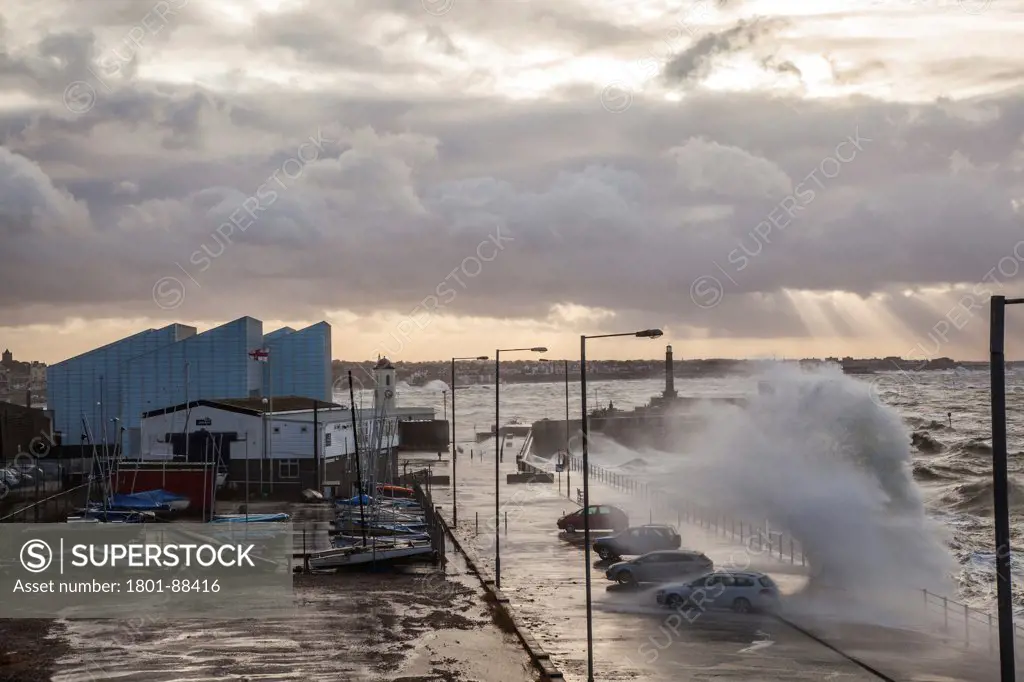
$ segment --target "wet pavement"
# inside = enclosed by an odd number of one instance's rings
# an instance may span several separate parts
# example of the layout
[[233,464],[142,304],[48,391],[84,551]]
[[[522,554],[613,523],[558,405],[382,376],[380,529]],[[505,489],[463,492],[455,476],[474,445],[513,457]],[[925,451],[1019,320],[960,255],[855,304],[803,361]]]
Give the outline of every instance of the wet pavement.
[[[893,679],[921,682],[993,682],[998,679],[995,653],[977,639],[966,649],[960,637],[941,638],[910,630],[931,631],[935,622],[909,614],[895,627],[853,624],[840,617],[790,615],[785,604],[800,606],[809,568],[790,563],[785,551],[783,561],[686,523],[678,524],[675,512],[650,509],[646,502],[597,482],[591,482],[591,504],[613,504],[627,511],[633,526],[649,522],[677,524],[685,547],[704,551],[719,568],[762,570],[772,575],[784,593],[784,612],[798,628],[771,616],[699,613],[686,619],[653,603],[653,588],[630,592],[608,582],[597,556],[592,555],[594,675],[601,680],[876,680],[880,678],[801,630],[805,630]],[[576,489],[582,479],[574,472],[569,500],[563,481],[554,483],[506,484],[505,475],[515,472],[514,456],[507,456],[500,468],[501,507],[498,522],[501,563],[501,587],[515,611],[568,680],[586,680],[586,642],[583,544],[558,532],[554,522],[562,514],[576,509]],[[493,574],[495,549],[494,454],[482,444],[486,459],[458,457],[458,532],[466,549],[476,553],[480,566]],[[445,486],[434,486],[433,497],[447,518],[451,519],[451,490]]]
[[[492,681],[529,682],[540,678],[516,636],[498,626],[478,581],[456,551],[449,549],[444,569],[430,566],[410,567],[396,571],[295,575],[295,610],[269,618],[222,620],[167,620],[156,614],[132,614],[124,620],[72,620],[51,622],[49,630],[63,642],[48,672],[55,682],[80,682],[116,679],[125,682],[191,682],[220,680],[446,682]],[[0,679],[29,680],[15,671],[24,669],[24,656],[8,665],[0,654]],[[0,625],[16,629],[20,621],[0,621]],[[39,651],[31,657],[43,664]],[[31,679],[51,679],[48,675]]]

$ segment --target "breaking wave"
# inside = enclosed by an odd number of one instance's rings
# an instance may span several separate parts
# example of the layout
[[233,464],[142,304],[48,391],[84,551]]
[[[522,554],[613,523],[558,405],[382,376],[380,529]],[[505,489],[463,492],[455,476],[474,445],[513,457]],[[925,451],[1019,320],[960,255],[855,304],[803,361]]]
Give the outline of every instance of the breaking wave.
[[949,532],[927,516],[922,495],[913,477],[911,446],[899,414],[875,400],[870,386],[830,369],[810,373],[782,365],[764,374],[775,390],[754,396],[745,407],[719,406],[706,412],[707,428],[697,438],[690,434],[688,456],[674,455],[673,473],[660,473],[658,483],[717,512],[751,520],[768,519],[772,525],[786,529],[799,541],[813,569],[812,586],[869,593],[881,586],[949,592],[955,561],[946,546]]

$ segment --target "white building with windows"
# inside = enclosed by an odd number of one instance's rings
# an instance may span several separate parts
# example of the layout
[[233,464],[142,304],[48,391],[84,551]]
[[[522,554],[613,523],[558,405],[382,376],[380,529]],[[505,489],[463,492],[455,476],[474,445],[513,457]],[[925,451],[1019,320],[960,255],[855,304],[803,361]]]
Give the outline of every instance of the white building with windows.
[[363,468],[376,462],[378,479],[397,466],[396,452],[400,444],[400,421],[434,421],[434,408],[397,407],[394,366],[383,358],[374,370],[376,383],[373,408],[355,409],[355,430],[351,408],[339,404],[293,396],[275,397],[272,402],[259,398],[229,398],[193,401],[145,413],[141,421],[141,458],[158,460],[217,461],[228,473],[229,485],[261,490],[273,496],[288,495],[309,488],[333,492],[332,487],[348,485],[343,474],[353,469],[357,434]]

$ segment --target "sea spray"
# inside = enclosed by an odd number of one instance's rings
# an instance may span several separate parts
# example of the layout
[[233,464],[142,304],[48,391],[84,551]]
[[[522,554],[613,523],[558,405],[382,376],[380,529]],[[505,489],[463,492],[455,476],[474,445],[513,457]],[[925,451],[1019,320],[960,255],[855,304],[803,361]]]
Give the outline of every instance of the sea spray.
[[813,572],[808,591],[818,594],[846,595],[862,603],[862,618],[871,610],[867,604],[873,596],[892,605],[893,594],[919,595],[923,587],[943,594],[950,591],[955,562],[946,547],[943,527],[927,518],[922,494],[913,479],[909,438],[898,414],[878,400],[868,384],[831,369],[808,372],[789,366],[776,366],[759,378],[773,389],[750,397],[746,406],[709,406],[701,411],[707,424],[700,434],[688,434],[686,451],[671,456],[671,462],[656,462],[649,450],[615,454],[618,463],[639,457],[653,464],[649,482],[664,490],[676,491],[680,500],[694,500],[712,512],[756,523],[766,520],[774,527],[787,530],[801,546]]

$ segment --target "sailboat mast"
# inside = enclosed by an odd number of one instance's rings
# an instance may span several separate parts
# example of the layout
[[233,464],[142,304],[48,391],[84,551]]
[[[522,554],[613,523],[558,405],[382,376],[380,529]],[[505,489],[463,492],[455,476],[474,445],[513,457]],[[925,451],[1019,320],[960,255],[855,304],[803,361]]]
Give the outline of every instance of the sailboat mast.
[[348,380],[350,392],[350,408],[353,431],[353,444],[355,455],[357,471],[357,494],[359,497],[360,517],[363,547],[366,547],[366,528],[364,507],[363,500],[363,492],[362,475],[358,442],[358,431],[356,415],[353,379],[351,369],[348,372]]

